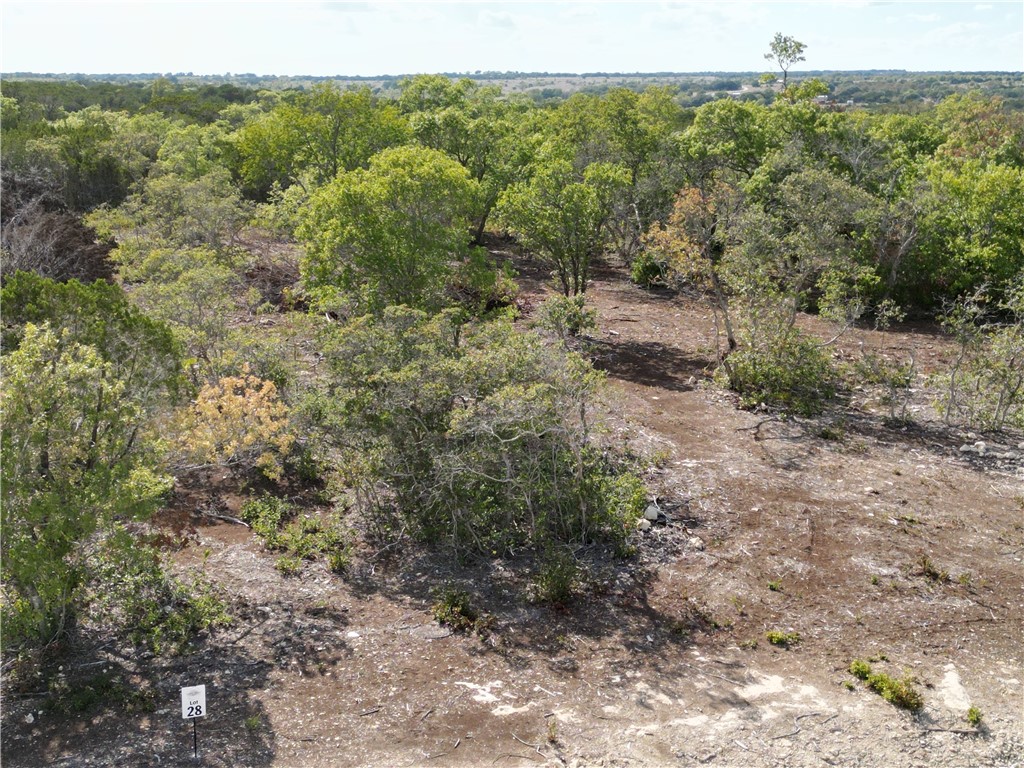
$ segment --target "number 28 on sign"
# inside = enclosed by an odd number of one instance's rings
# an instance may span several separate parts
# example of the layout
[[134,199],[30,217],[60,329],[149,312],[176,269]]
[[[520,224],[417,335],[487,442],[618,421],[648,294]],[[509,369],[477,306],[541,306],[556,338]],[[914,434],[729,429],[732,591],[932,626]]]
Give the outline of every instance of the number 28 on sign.
[[181,693],[182,715],[183,719],[192,719],[206,716],[206,694],[205,685],[186,687],[181,689]]

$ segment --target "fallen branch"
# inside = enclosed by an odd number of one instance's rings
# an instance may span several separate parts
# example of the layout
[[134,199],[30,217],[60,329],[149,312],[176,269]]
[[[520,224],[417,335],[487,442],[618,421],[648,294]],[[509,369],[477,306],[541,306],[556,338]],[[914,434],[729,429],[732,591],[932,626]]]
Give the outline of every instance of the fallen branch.
[[532,755],[523,755],[512,753],[505,753],[497,757],[492,761],[492,765],[502,760],[510,757],[514,758],[536,760]]
[[[797,724],[799,720],[806,718],[820,715],[822,713],[816,712],[807,713],[794,717],[795,730],[781,735],[770,737],[769,740],[775,740],[789,737],[797,734],[801,732],[801,727]],[[835,716],[835,714],[821,723],[827,722]]]
[[236,517],[208,511],[199,511],[202,516],[231,523],[241,525],[247,528],[251,528],[251,526],[246,522]]
[[946,728],[940,727],[923,727],[922,730],[930,732],[943,732],[967,735],[978,735],[982,732],[977,729]]
[[761,421],[756,425],[749,427],[736,428],[736,431],[753,431],[753,434],[755,441],[759,441],[763,439],[760,434],[761,428],[766,424],[774,422],[783,422],[786,420],[778,416],[771,416]]
[[363,717],[380,711],[381,707],[376,707],[359,713],[359,717]]
[[451,750],[434,755],[428,755],[425,759],[429,760],[434,759],[448,755],[454,752],[458,748],[461,743],[461,738],[457,738],[457,739],[454,745]]
[[546,755],[541,751],[540,747],[529,743],[523,740],[513,733],[512,736],[518,742],[533,749],[543,758],[547,759]]

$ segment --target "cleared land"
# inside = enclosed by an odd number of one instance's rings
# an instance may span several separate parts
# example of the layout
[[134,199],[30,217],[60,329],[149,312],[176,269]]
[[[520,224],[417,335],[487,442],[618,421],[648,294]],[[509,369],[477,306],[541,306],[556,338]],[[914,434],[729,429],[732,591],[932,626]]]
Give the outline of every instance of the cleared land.
[[[85,663],[135,668],[138,687],[154,691],[152,712],[128,711],[116,701],[77,717],[44,711],[43,698],[7,696],[2,751],[6,766],[77,765],[163,766],[192,764],[191,727],[180,718],[179,687],[205,682],[210,716],[200,724],[201,764],[213,766],[443,766],[466,765],[958,766],[1019,765],[1024,758],[1024,435],[975,436],[942,427],[929,408],[926,375],[952,352],[944,340],[928,327],[853,333],[842,341],[851,357],[864,344],[898,357],[916,349],[920,372],[911,426],[889,428],[871,390],[848,392],[848,402],[817,420],[786,421],[737,409],[731,396],[709,385],[712,329],[709,309],[698,298],[639,290],[610,267],[599,272],[588,295],[601,316],[592,354],[610,378],[611,429],[622,439],[662,457],[648,477],[665,517],[645,533],[635,561],[597,563],[578,602],[560,610],[527,601],[523,562],[496,561],[459,569],[448,559],[410,548],[389,558],[364,550],[348,578],[335,577],[321,563],[306,565],[300,577],[283,577],[248,529],[197,514],[215,508],[234,515],[246,491],[229,477],[183,478],[173,505],[160,519],[181,571],[202,571],[231,598],[235,621],[181,657],[162,661],[110,646]],[[432,587],[446,581],[463,587],[494,622],[488,637],[454,634],[431,619]],[[914,716],[886,702],[846,671],[853,659],[872,660],[874,670],[915,677],[925,708]],[[545,291],[541,269],[515,256],[528,307]],[[787,650],[767,641],[772,631],[800,636]],[[978,730],[964,719],[971,705],[984,714]]]

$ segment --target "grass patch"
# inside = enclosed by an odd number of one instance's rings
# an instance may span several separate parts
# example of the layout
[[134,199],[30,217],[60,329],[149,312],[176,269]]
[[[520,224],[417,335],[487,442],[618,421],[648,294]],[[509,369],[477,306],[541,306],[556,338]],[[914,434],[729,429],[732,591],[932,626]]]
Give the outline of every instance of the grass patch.
[[788,633],[777,630],[766,632],[766,639],[773,645],[783,648],[788,649],[800,643],[801,639],[799,633],[793,632]]

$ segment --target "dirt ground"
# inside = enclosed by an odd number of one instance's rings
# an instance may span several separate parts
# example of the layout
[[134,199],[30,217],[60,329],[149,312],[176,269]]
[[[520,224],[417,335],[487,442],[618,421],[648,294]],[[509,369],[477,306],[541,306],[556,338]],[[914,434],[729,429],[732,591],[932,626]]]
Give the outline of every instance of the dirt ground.
[[[525,600],[522,562],[495,561],[461,569],[435,554],[410,552],[389,560],[361,557],[345,579],[312,562],[299,577],[284,578],[247,528],[178,511],[163,522],[188,534],[188,545],[174,556],[182,573],[202,572],[230,597],[236,620],[173,660],[136,658],[131,649],[109,649],[108,663],[137,668],[137,684],[156,690],[155,712],[131,714],[116,704],[73,718],[49,713],[40,698],[7,695],[4,702],[3,761],[6,766],[193,766],[191,726],[180,718],[180,686],[205,683],[209,716],[198,724],[200,760],[206,766],[787,766],[1019,766],[1024,759],[1024,435],[973,435],[943,427],[928,404],[926,375],[951,353],[943,338],[925,327],[850,334],[841,354],[856,355],[864,345],[896,356],[916,352],[920,373],[908,427],[887,427],[875,393],[861,389],[820,419],[788,421],[737,409],[733,398],[710,384],[713,330],[709,309],[696,298],[636,289],[615,269],[598,272],[587,296],[600,315],[591,353],[608,375],[612,433],[661,457],[647,478],[664,517],[645,533],[635,562],[596,567],[587,592],[565,610],[537,605]],[[495,621],[489,637],[453,634],[431,619],[431,587],[446,580],[462,585]],[[926,704],[917,716],[895,708],[847,673],[853,659],[872,659],[874,670],[915,677]],[[534,307],[545,290],[540,270],[520,262],[524,295]],[[230,510],[238,505],[237,491],[213,485],[205,491]],[[800,635],[787,650],[767,642],[771,630]],[[964,718],[971,705],[984,714],[976,730]]]

